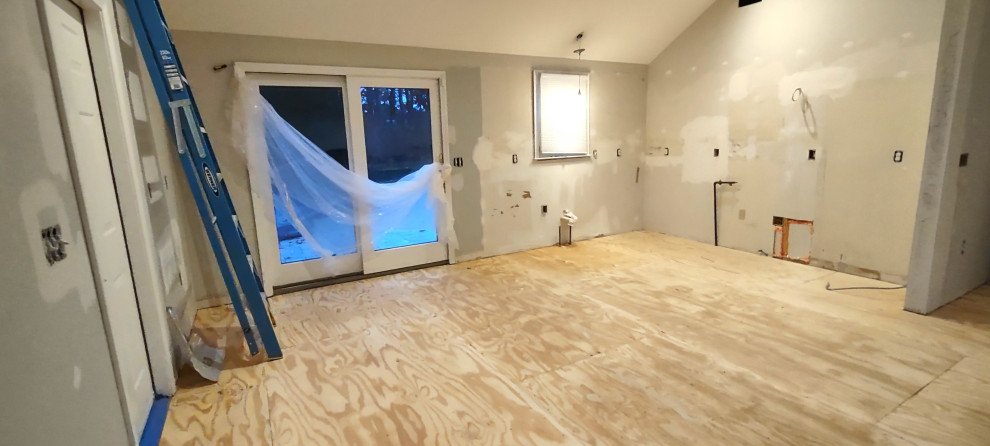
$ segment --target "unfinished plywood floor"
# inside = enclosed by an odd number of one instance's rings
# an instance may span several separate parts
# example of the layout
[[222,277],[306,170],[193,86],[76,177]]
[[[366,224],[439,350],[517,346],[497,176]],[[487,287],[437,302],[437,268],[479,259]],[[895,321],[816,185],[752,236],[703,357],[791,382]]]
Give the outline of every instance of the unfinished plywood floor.
[[[277,445],[482,444],[987,444],[990,431],[990,290],[979,290],[927,318],[902,311],[903,291],[825,291],[826,280],[837,286],[885,285],[874,281],[651,233],[633,233],[587,241],[568,248],[553,247],[301,292],[271,299],[286,354],[283,360],[253,365],[239,344],[227,348],[229,363],[217,385],[188,380],[172,401],[163,438],[165,444],[273,444]],[[196,326],[208,342],[239,337],[232,311],[220,308],[201,311]]]

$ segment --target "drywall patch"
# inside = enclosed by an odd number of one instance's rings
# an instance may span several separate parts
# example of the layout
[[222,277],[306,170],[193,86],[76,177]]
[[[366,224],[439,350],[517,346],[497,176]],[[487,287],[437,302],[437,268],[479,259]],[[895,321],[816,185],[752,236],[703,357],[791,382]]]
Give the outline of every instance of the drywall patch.
[[775,100],[779,86],[779,82],[787,73],[786,66],[777,62],[768,62],[758,65],[754,64],[736,71],[729,81],[727,97],[731,100],[728,106],[729,126],[729,138],[735,141],[745,141],[754,135],[758,141],[772,142],[778,140],[783,113],[781,104]]
[[728,176],[728,157],[712,157],[713,149],[718,148],[722,149],[730,147],[730,142],[728,137],[729,129],[729,119],[725,116],[703,116],[695,119],[683,127],[680,134],[683,142],[682,169],[682,181],[688,183],[708,183]]
[[492,168],[494,161],[494,157],[493,153],[494,149],[494,145],[491,140],[484,136],[480,136],[473,150],[472,159],[478,169],[483,172]]
[[505,139],[509,154],[527,153],[533,151],[534,143],[533,135],[515,131],[507,131],[503,133],[503,138]]
[[779,81],[778,99],[782,105],[793,103],[792,98],[796,89],[800,88],[808,98],[823,97],[839,98],[849,94],[857,80],[856,70],[841,66],[832,66],[824,67],[819,64],[818,68],[794,73],[784,77]]
[[634,148],[640,148],[643,144],[643,130],[638,129],[633,132],[627,135],[624,139],[625,144],[629,147]]
[[[617,149],[623,148],[623,143],[621,139],[603,138],[596,139],[592,142],[592,146],[596,148],[600,151],[598,162],[604,164],[612,163],[618,160]],[[624,149],[622,149],[623,154],[629,153]]]
[[749,136],[748,140],[745,145],[742,144],[736,141],[730,141],[730,145],[728,155],[729,157],[747,160],[754,160],[757,156],[756,136]]
[[734,73],[730,79],[728,89],[728,98],[733,101],[742,101],[749,93],[749,76],[747,70],[739,70]]
[[[39,240],[39,228],[44,228],[57,223],[63,223],[63,240],[69,244],[68,256],[86,256],[82,227],[74,228],[69,225],[70,219],[66,211],[67,207],[53,181],[45,177],[25,187],[18,198],[18,204],[23,223],[24,236],[26,240]],[[58,265],[49,265],[39,242],[30,259],[24,260],[32,263],[39,294],[43,301],[49,304],[60,302],[74,294],[79,297],[81,308],[84,313],[96,308],[98,303],[95,292],[76,289],[77,282],[69,280],[50,280],[61,272],[67,267]]]

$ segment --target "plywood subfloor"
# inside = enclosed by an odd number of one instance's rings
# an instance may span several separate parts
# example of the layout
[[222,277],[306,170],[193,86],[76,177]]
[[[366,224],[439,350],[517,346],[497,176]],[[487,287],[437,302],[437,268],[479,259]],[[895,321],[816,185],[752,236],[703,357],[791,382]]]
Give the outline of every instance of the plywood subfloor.
[[230,340],[227,368],[218,384],[199,382],[187,372],[169,411],[163,444],[377,445],[382,444],[629,444],[988,444],[990,435],[990,290],[980,289],[927,318],[902,311],[903,290],[828,292],[823,287],[886,285],[879,282],[657,234],[640,232],[423,270],[281,296],[271,299],[286,358],[261,364],[245,356],[232,312],[224,307],[199,312],[196,328],[210,344]]

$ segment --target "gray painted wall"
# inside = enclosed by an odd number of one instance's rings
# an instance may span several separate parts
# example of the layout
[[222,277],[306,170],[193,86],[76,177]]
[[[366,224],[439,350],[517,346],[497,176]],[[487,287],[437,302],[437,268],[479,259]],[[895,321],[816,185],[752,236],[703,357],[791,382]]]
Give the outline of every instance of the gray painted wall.
[[[649,149],[645,153],[644,228],[712,243],[712,182],[719,179],[740,181],[736,186],[722,188],[719,211],[720,244],[749,252],[773,251],[772,217],[778,216],[815,221],[814,235],[797,247],[792,239],[792,256],[811,254],[813,265],[903,283],[907,275],[931,102],[944,0],[768,0],[740,9],[735,0],[719,0],[649,65],[647,132]],[[790,100],[795,88],[803,88],[809,107]],[[894,150],[904,151],[903,163],[892,162]],[[816,161],[807,159],[810,149],[816,150]],[[720,148],[720,157],[713,157],[713,148]]]
[[[990,85],[986,81],[990,76],[990,8],[985,1],[951,0],[947,6],[938,66],[938,75],[922,183],[909,282],[905,309],[927,314],[987,281],[990,276],[990,194],[990,150],[987,145],[990,134]],[[960,166],[961,154],[969,154],[966,167]]]
[[[3,285],[0,301],[0,396],[0,429],[4,444],[23,445],[72,444],[112,445],[129,443],[127,431],[97,297],[62,134],[36,2],[5,2],[4,14],[0,15],[0,90],[4,105],[0,109],[0,201],[7,209],[0,216],[0,246],[4,254],[0,263],[0,281]],[[67,259],[49,267],[42,252],[40,228],[59,223],[69,244]]]
[[[237,61],[446,71],[452,157],[464,157],[465,167],[454,168],[451,180],[455,226],[460,245],[456,256],[462,260],[556,244],[561,209],[572,209],[581,219],[575,229],[575,239],[640,230],[641,188],[636,179],[645,121],[646,67],[642,65],[592,62],[375,45],[224,34],[175,31],[174,38],[207,125],[236,207],[243,216],[252,215],[246,160],[230,143],[229,119],[226,114],[232,70],[212,71],[215,65]],[[537,68],[587,69],[591,71],[592,146],[600,152],[597,160],[533,162],[532,70]],[[205,278],[215,295],[225,295],[211,256],[201,256],[197,269],[211,273]],[[247,238],[256,251],[255,229],[251,218],[241,218]],[[519,155],[519,164],[512,165],[511,154]],[[550,213],[543,216],[540,207],[548,204]],[[616,149],[622,147],[623,157],[616,157]],[[192,207],[191,200],[184,200],[184,206]]]

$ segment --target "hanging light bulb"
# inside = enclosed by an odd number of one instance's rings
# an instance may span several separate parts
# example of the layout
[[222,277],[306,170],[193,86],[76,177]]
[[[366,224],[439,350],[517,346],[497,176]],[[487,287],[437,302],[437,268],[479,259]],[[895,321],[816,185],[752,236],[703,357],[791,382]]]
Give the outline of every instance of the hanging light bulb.
[[[576,40],[578,48],[573,51],[578,57],[579,62],[581,61],[583,52],[586,50],[581,46],[581,42],[584,36],[583,31],[576,36]],[[578,87],[578,95],[582,95],[581,86],[581,77],[579,76],[577,77]]]

